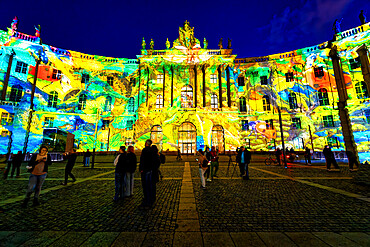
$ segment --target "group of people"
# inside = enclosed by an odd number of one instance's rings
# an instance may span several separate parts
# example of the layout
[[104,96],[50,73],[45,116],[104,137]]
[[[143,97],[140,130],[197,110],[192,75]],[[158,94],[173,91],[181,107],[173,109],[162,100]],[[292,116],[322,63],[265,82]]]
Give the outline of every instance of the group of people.
[[8,161],[7,167],[4,173],[4,179],[7,179],[8,175],[11,170],[11,174],[10,176],[12,179],[16,170],[16,178],[19,178],[20,176],[20,168],[22,163],[24,159],[24,155],[23,155],[22,151],[18,151],[18,153],[14,155],[10,154],[7,158],[7,163]]
[[217,174],[219,167],[219,159],[218,152],[214,146],[212,146],[210,151],[208,146],[205,150],[199,149],[197,153],[199,157],[197,160],[198,161],[199,169],[201,180],[201,186],[204,190],[206,187],[206,181],[212,181],[216,176],[217,178]]

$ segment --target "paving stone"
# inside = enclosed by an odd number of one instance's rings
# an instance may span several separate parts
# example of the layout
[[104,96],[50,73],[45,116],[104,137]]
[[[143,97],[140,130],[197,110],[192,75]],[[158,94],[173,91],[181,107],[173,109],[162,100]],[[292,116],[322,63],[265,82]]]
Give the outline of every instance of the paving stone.
[[174,234],[173,232],[168,233],[164,232],[163,233],[155,232],[149,232],[146,236],[144,241],[142,245],[142,247],[161,246],[165,247],[170,246],[172,246],[173,242]]
[[17,231],[0,231],[0,240],[2,240],[10,235],[15,233]]
[[290,238],[291,238],[294,243],[301,247],[313,247],[311,246],[320,247],[325,247],[330,246],[315,236],[311,233],[307,232],[285,232],[286,235]]
[[180,204],[185,203],[194,203],[195,205],[195,198],[194,197],[190,198],[185,198],[187,197],[183,198],[180,198]]
[[259,236],[266,245],[267,246],[285,246],[283,247],[297,246],[294,242],[287,237],[284,233],[278,232],[258,232],[258,234]]
[[112,245],[112,244],[120,233],[121,232],[96,232],[87,239],[81,246],[85,247],[94,246],[102,246],[100,247],[108,246]]
[[202,236],[200,232],[180,232],[176,231],[174,235],[174,237],[173,246],[189,247],[202,247],[203,245]]
[[67,246],[70,247],[79,246],[90,237],[93,233],[91,232],[75,232],[69,231],[71,232],[68,232],[61,237],[55,241],[49,246],[54,247],[63,247]]
[[36,247],[49,246],[55,241],[62,236],[68,232],[65,231],[43,231],[34,238],[31,239],[27,241],[23,244],[20,246],[28,246],[26,247],[34,246]]
[[337,233],[331,232],[314,232],[313,234],[319,238],[326,243],[332,246],[341,247],[353,247],[358,246],[358,244],[350,240],[344,236]]
[[192,210],[196,211],[197,210],[196,208],[196,204],[194,203],[184,203],[179,205],[179,210]]
[[197,220],[187,220],[178,219],[176,223],[178,227],[177,226],[176,231],[189,232],[200,231],[199,221]]
[[179,210],[177,215],[177,219],[193,219],[197,220],[199,219],[198,212],[195,210]]
[[363,246],[370,246],[370,235],[366,234],[367,233],[357,232],[342,232],[340,234],[349,239]]
[[30,239],[37,237],[37,235],[40,233],[38,232],[16,232],[13,234],[9,235],[2,240],[1,241],[2,246],[10,247],[14,246],[18,246],[22,244]]
[[202,233],[204,244],[205,247],[223,246],[224,247],[233,247],[235,246],[232,240],[232,239],[228,233],[216,232],[218,233]]
[[257,234],[258,233],[252,232],[231,232],[230,235],[232,239],[236,246],[237,247],[247,246],[250,247],[259,247],[266,246]]
[[140,247],[142,244],[144,240],[147,233],[143,232],[121,232],[111,246],[114,247],[118,247],[122,246],[129,247]]

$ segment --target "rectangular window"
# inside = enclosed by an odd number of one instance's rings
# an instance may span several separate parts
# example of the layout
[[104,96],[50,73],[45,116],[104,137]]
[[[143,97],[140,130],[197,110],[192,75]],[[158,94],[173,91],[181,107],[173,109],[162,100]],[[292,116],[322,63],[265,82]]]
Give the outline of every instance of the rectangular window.
[[27,64],[23,62],[17,61],[16,68],[15,67],[15,72],[26,74],[27,70],[28,64]]
[[6,126],[12,125],[13,124],[14,114],[10,113],[3,112],[1,116],[1,125]]
[[3,130],[1,133],[1,137],[5,137],[9,136],[10,132],[7,130]]
[[289,72],[285,74],[286,78],[286,82],[290,82],[294,80],[293,76],[293,72]]
[[315,67],[314,70],[315,77],[323,77],[324,75],[323,67],[321,66],[319,67]]
[[361,67],[361,64],[360,59],[358,56],[357,58],[351,59],[349,59],[350,66],[351,70],[357,69],[357,68]]
[[323,116],[323,123],[324,127],[334,127],[334,125],[333,116],[331,115],[327,115],[329,116]]
[[340,146],[338,144],[337,138],[335,137],[327,137],[327,142],[330,147],[336,147]]
[[61,71],[56,69],[53,69],[53,72],[52,79],[61,79],[61,75],[62,75]]
[[245,86],[245,80],[244,82],[245,78],[243,77],[238,77],[238,86]]
[[210,83],[217,83],[217,74],[211,74],[210,77]]
[[264,121],[266,122],[266,129],[273,129],[274,128],[273,121],[272,119]]
[[53,127],[54,117],[45,117],[44,122],[44,127],[47,128],[51,128]]
[[267,76],[260,76],[261,85],[268,85],[268,83]]
[[108,76],[107,79],[107,83],[111,86],[113,86],[114,77]]
[[162,74],[158,74],[157,77],[157,84],[163,84],[164,79],[164,75]]
[[82,78],[81,82],[86,84],[87,83],[89,82],[89,75],[87,74],[82,74]]
[[134,78],[130,78],[130,84],[131,86],[135,86],[136,82],[136,79]]
[[133,120],[127,120],[127,128],[128,130],[132,130],[134,122]]
[[295,129],[301,129],[301,122],[300,118],[292,118],[292,128]]
[[245,130],[243,131],[248,130],[249,130],[249,125],[248,120],[241,120],[242,130]]
[[370,124],[370,109],[366,109],[368,110],[365,110],[364,114],[365,112],[365,116],[367,124]]
[[102,120],[102,125],[103,123],[102,128],[102,130],[105,130],[109,128],[109,120]]

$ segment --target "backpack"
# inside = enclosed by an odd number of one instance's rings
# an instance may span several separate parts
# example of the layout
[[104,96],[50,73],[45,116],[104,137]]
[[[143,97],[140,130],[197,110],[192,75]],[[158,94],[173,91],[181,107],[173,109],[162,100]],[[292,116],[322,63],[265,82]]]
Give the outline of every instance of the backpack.
[[202,168],[207,168],[208,166],[208,160],[204,159],[202,164]]

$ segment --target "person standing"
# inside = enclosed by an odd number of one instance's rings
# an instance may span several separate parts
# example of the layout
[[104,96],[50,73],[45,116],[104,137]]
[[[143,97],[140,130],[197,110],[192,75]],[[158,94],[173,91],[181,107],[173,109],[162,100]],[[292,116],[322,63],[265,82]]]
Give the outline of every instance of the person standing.
[[366,17],[363,10],[361,10],[360,13],[359,17],[361,24],[362,25],[366,24],[367,20],[366,21]]
[[210,177],[209,179],[210,173],[210,164],[209,166],[211,159],[211,154],[208,146],[207,145],[205,152],[205,156],[208,162],[207,169],[205,171],[204,176],[208,177],[207,178],[206,182],[207,181],[211,181]]
[[281,165],[281,160],[282,150],[281,152],[280,148],[277,148],[275,152],[276,161],[278,165]]
[[125,177],[125,188],[126,188],[124,196],[126,197],[130,197],[133,196],[134,180],[134,175],[137,165],[137,158],[134,152],[134,148],[133,146],[129,146],[127,150],[126,161],[127,169]]
[[159,170],[161,162],[160,159],[159,151],[156,145],[153,145],[151,146],[153,158],[152,159],[153,164],[152,179],[152,201],[152,205],[155,203],[156,199],[156,185],[159,181]]
[[197,159],[199,167],[199,170],[201,182],[201,187],[202,189],[206,189],[206,183],[204,175],[206,170],[207,170],[208,166],[208,161],[205,156],[203,150],[199,149],[198,154],[199,158]]
[[331,164],[333,164],[335,168],[335,169],[339,169],[339,167],[335,159],[334,154],[331,149],[327,144],[323,150],[323,153],[326,160],[327,171],[331,171]]
[[125,146],[121,146],[119,150],[119,154],[116,157],[114,161],[115,171],[115,195],[113,199],[116,202],[120,201],[119,200],[124,198],[125,182],[124,175],[125,177],[125,159],[126,157]]
[[178,161],[182,160],[181,152],[179,148],[178,147],[176,160]]
[[212,146],[211,149],[211,179],[213,180],[214,177],[217,177],[217,173],[219,166],[219,164],[218,159],[219,161],[218,152],[216,150],[215,146]]
[[12,168],[12,159],[13,155],[12,153],[10,153],[6,155],[7,159],[6,158],[8,165],[7,163],[7,168],[5,170],[4,175],[4,179],[7,179],[9,173]]
[[305,160],[306,165],[311,165],[311,150],[307,147],[306,146],[304,154]]
[[13,165],[11,173],[11,179],[13,176],[16,169],[16,178],[19,178],[20,176],[20,168],[22,164],[22,163],[24,160],[24,156],[22,152],[23,151],[18,151],[18,153],[14,156],[13,161],[12,160]]
[[87,150],[84,154],[84,165],[85,167],[89,167],[90,163],[91,152],[90,152],[88,148]]
[[151,207],[152,205],[152,177],[153,165],[152,158],[153,158],[151,146],[152,142],[149,138],[148,140],[146,140],[144,149],[142,151],[140,159],[139,169],[141,174],[141,178],[143,190],[144,197],[141,206],[142,208],[147,209]]
[[242,145],[238,152],[236,159],[236,160],[239,165],[241,176],[242,178],[246,180],[249,179],[249,171],[248,167],[251,159],[251,152],[248,150],[243,146]]
[[65,169],[65,179],[62,185],[67,185],[68,180],[68,176],[70,176],[72,179],[74,183],[76,180],[75,176],[72,174],[72,170],[75,164],[76,158],[77,158],[76,149],[71,149],[73,150],[69,153],[66,153],[62,155],[68,160]]
[[50,155],[48,155],[48,148],[45,146],[41,146],[39,153],[32,156],[27,167],[26,167],[31,174],[29,178],[29,182],[25,198],[22,204],[22,207],[26,207],[30,199],[32,193],[34,190],[34,198],[33,205],[36,206],[40,205],[39,199],[40,191],[41,193],[41,188],[45,180],[48,171],[48,167],[52,164]]

